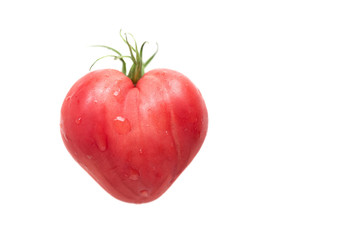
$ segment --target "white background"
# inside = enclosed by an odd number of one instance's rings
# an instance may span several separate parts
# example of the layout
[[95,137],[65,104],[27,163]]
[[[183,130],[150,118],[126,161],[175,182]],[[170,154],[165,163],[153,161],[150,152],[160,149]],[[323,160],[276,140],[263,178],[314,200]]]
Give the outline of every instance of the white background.
[[[0,144],[1,148],[0,181],[0,239],[107,239],[246,239],[360,239],[360,5],[358,1],[305,0],[301,1],[119,1],[1,1],[0,6]],[[96,58],[109,53],[106,49],[89,48],[94,44],[107,44],[126,51],[118,35],[120,28],[132,33],[139,42],[149,40],[145,54],[151,54],[157,41],[160,47],[158,54],[147,70],[162,67],[177,70],[188,76],[202,92],[209,111],[209,132],[202,149],[191,164],[168,191],[156,201],[140,205],[124,203],[113,198],[100,187],[78,166],[65,149],[60,136],[59,124],[61,104],[67,92],[74,82],[87,73],[90,65]],[[105,60],[94,68],[110,67],[120,68],[120,63]]]

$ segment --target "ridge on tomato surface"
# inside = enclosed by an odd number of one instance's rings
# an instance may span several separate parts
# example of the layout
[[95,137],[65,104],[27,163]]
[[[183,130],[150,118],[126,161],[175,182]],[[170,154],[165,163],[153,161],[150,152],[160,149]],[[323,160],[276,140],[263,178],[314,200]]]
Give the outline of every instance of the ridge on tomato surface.
[[[74,159],[110,194],[119,200],[131,203],[143,203],[153,201],[159,197],[166,191],[193,159],[200,149],[206,136],[208,127],[208,117],[206,105],[200,92],[196,87],[187,77],[180,73],[169,69],[156,69],[145,73],[145,68],[156,55],[157,50],[147,61],[143,62],[143,51],[146,41],[138,48],[133,36],[134,44],[130,44],[127,34],[119,34],[129,49],[130,55],[123,55],[113,48],[102,45],[95,45],[112,51],[114,55],[107,55],[96,60],[90,68],[98,61],[106,57],[111,57],[122,62],[122,71],[111,69],[103,69],[90,72],[77,81],[68,92],[62,105],[60,125],[62,139],[67,149]],[[131,69],[127,72],[125,59],[130,59],[132,63]]]

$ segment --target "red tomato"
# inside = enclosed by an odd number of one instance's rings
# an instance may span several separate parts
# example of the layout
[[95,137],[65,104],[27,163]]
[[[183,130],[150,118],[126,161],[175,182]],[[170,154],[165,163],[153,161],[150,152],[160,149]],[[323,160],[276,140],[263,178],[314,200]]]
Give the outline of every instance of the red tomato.
[[121,72],[116,70],[106,69],[91,72],[76,82],[65,98],[61,111],[61,133],[66,147],[74,159],[108,192],[116,198],[123,201],[134,203],[142,203],[152,201],[163,194],[192,160],[199,150],[205,138],[207,132],[208,120],[207,110],[203,99],[199,91],[187,77],[175,71],[164,69],[153,70],[145,74],[135,86],[131,80]]
[[68,93],[63,103],[61,111],[61,134],[66,147],[72,156],[106,191],[119,200],[132,203],[145,203],[156,199],[164,193],[193,159],[199,150],[206,136],[208,124],[207,110],[203,99],[199,91],[189,79],[180,73],[166,69],[157,69],[144,74],[144,69],[156,53],[144,64],[142,60],[143,43],[139,52],[135,41],[135,47],[131,46],[127,40],[122,36],[130,50],[131,56],[125,56],[133,59],[133,65],[126,77],[126,65],[122,55],[114,49],[106,46],[102,46],[115,52],[118,56],[108,55],[123,62],[123,72],[111,69],[99,70],[90,72],[75,83]]

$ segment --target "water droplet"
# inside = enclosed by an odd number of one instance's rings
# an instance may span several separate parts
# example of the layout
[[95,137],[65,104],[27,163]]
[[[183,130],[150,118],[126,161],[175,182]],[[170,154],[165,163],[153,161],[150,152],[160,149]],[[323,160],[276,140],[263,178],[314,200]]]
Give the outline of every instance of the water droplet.
[[99,150],[103,152],[104,151],[107,149],[107,145],[106,136],[104,135],[98,135],[95,137],[95,141],[97,146]]
[[130,169],[129,176],[128,174],[128,179],[132,180],[134,181],[139,179],[140,175],[139,171],[135,169]]
[[68,136],[64,133],[62,135],[64,140],[67,142],[69,142]]
[[126,119],[124,117],[119,116],[114,119],[122,122],[124,122]]
[[118,132],[120,134],[125,134],[131,131],[131,126],[129,120],[126,119],[126,118],[119,116],[114,119],[114,125],[116,132]]
[[78,126],[81,122],[81,117],[78,117],[75,121],[75,122]]
[[66,101],[69,101],[71,98],[71,96],[67,96],[69,97],[66,97]]
[[96,100],[94,100],[95,105],[98,101]]
[[149,191],[147,190],[141,190],[140,193],[141,196],[144,197],[148,197],[149,195]]
[[140,155],[141,154],[143,153],[142,148],[139,149],[139,150]]
[[116,90],[113,94],[114,96],[118,96],[120,91],[121,90]]
[[166,129],[165,134],[168,135],[169,135],[168,131]]

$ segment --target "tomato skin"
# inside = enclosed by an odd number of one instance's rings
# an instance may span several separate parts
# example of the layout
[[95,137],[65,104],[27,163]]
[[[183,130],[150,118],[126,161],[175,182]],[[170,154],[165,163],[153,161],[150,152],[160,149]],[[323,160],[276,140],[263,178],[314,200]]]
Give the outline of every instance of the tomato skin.
[[61,111],[61,133],[65,146],[73,157],[106,191],[119,200],[132,203],[143,203],[155,200],[165,192],[192,160],[200,149],[206,136],[208,125],[208,116],[205,103],[199,91],[189,79],[178,72],[166,69],[158,69],[147,72],[138,82],[135,87],[129,78],[120,71],[109,69],[90,72],[75,83],[68,93],[63,103]]

